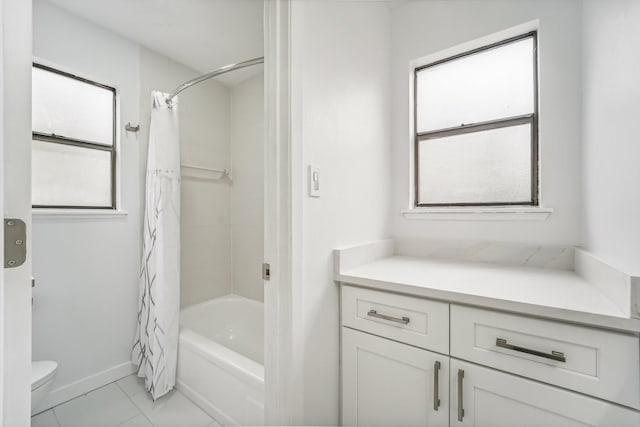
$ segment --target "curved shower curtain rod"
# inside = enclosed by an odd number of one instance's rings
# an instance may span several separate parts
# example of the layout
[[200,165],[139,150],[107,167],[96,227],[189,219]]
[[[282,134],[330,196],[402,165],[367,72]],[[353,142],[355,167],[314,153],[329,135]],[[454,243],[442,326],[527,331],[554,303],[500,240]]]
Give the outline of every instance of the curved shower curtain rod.
[[249,60],[224,66],[216,70],[188,81],[175,88],[172,92],[166,99],[167,104],[171,106],[173,98],[175,98],[179,93],[192,86],[209,79],[236,70],[259,64],[264,63],[264,57],[260,57]]

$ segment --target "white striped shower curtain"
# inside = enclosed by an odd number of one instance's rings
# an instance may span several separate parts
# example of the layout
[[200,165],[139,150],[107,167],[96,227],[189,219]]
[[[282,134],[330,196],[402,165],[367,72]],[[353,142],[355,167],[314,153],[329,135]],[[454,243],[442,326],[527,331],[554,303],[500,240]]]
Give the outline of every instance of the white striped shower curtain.
[[156,91],[152,92],[152,104],[146,180],[145,208],[143,226],[143,242],[139,291],[137,330],[131,358],[138,367],[138,376],[145,378],[145,386],[154,400],[169,392],[175,386],[179,327],[180,295],[180,168],[179,135],[177,103],[174,98],[173,107],[169,108],[165,100],[167,95]]

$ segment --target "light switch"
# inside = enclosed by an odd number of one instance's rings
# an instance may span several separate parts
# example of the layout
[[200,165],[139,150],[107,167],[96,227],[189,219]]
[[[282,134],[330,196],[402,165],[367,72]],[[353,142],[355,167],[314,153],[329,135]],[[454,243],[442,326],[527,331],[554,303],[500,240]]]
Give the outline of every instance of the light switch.
[[319,168],[309,165],[308,169],[309,171],[309,197],[320,197],[320,173]]

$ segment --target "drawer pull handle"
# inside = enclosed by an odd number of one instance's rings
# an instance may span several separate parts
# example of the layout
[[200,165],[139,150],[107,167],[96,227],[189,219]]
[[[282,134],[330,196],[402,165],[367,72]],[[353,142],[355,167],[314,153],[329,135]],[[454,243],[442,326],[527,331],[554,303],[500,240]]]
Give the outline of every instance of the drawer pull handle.
[[458,399],[457,418],[459,422],[462,422],[464,417],[463,398],[463,386],[464,370],[460,369],[458,371],[457,383],[458,381]]
[[439,392],[439,373],[440,367],[441,365],[439,361],[435,361],[434,366],[434,394],[433,403],[434,411],[438,411],[440,405]]
[[381,314],[379,314],[376,310],[370,309],[367,314],[369,317],[373,317],[398,323],[405,325],[409,324],[410,320],[410,318],[409,317],[405,317],[399,318]]
[[552,351],[551,354],[535,350],[513,345],[508,343],[506,339],[498,338],[496,340],[496,346],[503,348],[536,356],[561,362],[566,362],[566,358],[563,352]]

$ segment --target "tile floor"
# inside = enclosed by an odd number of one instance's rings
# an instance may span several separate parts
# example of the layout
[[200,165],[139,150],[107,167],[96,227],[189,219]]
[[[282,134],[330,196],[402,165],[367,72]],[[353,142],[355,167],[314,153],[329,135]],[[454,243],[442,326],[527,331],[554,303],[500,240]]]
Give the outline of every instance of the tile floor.
[[176,390],[154,402],[144,389],[144,381],[133,374],[118,381],[86,394],[32,417],[31,427],[211,427],[220,425],[181,393]]

